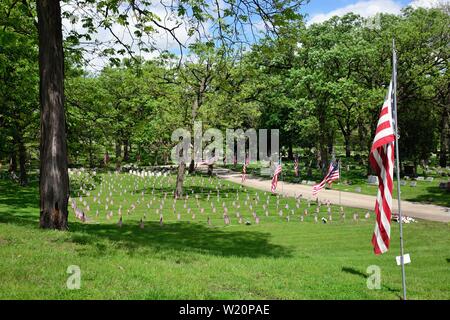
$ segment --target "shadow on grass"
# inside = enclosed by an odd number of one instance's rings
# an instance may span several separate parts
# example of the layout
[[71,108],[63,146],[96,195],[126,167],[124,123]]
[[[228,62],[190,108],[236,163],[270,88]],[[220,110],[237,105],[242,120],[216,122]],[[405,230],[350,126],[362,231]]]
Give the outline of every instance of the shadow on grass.
[[[292,250],[286,247],[270,243],[271,234],[254,230],[242,231],[235,231],[228,227],[215,227],[200,223],[176,222],[160,226],[158,222],[146,222],[144,230],[139,228],[137,221],[133,220],[128,226],[126,221],[120,229],[116,224],[84,224],[80,222],[73,222],[69,223],[70,241],[81,245],[98,246],[104,239],[115,243],[115,247],[124,250],[132,256],[138,250],[144,248],[159,250],[175,250],[183,252],[194,252],[217,256],[230,256],[255,258],[262,257],[282,258],[292,256]],[[38,216],[3,213],[0,216],[0,223],[10,223],[31,228],[38,229]]]
[[28,207],[37,207],[39,203],[38,182],[36,181],[30,182],[27,186],[23,187],[11,181],[7,180],[0,180],[0,205],[3,205],[11,207],[14,209],[22,209]]
[[[342,270],[342,272],[347,273],[361,277],[365,279],[367,279],[369,275],[362,272],[351,267],[344,267],[340,270]],[[391,288],[391,287],[384,285],[381,286],[386,289],[388,291],[394,293],[399,299],[403,299],[402,298],[400,294],[400,290]]]
[[448,258],[446,259],[447,263],[450,263],[450,258]]
[[[195,222],[197,223],[179,222],[171,223],[160,226],[158,222],[146,222],[144,230],[139,228],[137,221],[133,220],[128,223],[124,217],[124,223],[121,229],[115,224],[95,224],[76,222],[70,222],[69,226],[70,232],[70,241],[83,245],[99,246],[103,240],[114,242],[117,248],[124,250],[131,255],[138,249],[145,248],[158,250],[162,249],[175,250],[183,252],[195,252],[220,256],[251,257],[249,258],[268,257],[276,258],[283,257],[290,257],[293,251],[289,248],[271,243],[271,234],[259,231],[250,226],[248,231],[236,230],[231,227],[219,227],[209,226],[205,223]],[[0,223],[7,223],[37,229],[39,220],[38,213],[38,194],[35,186],[30,186],[26,188],[15,187],[8,182],[0,181],[1,190],[0,199],[0,204],[8,209],[0,214]],[[20,212],[16,209],[22,209],[30,207],[30,214]]]
[[367,274],[363,273],[360,271],[353,268],[347,267],[343,267],[342,269],[342,273],[343,272],[359,276],[365,279],[367,278]]
[[408,201],[424,203],[439,204],[443,206],[450,207],[450,192],[447,191],[439,188],[438,186],[431,186],[426,188],[427,193],[415,196],[416,197],[408,197],[406,200]]
[[76,235],[72,237],[72,241],[84,244],[94,244],[99,240],[105,239],[117,243],[120,248],[125,249],[131,256],[137,249],[148,247],[155,249],[168,249],[186,252],[194,252],[220,256],[230,256],[255,258],[262,257],[271,257],[276,258],[292,256],[292,251],[288,248],[270,243],[271,234],[258,231],[234,231],[224,227],[212,227],[198,223],[177,222],[160,226],[158,222],[147,222],[144,229],[139,228],[136,221],[132,221],[133,225],[124,225],[119,229],[116,225],[102,224],[94,225],[78,223],[71,223],[70,228]]

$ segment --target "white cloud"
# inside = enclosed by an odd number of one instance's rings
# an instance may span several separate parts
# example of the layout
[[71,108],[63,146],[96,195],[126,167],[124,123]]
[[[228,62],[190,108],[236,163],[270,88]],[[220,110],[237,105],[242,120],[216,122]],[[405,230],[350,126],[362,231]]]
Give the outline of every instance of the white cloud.
[[[362,1],[331,11],[327,13],[322,13],[314,15],[308,22],[308,24],[319,23],[327,20],[335,16],[342,16],[348,13],[352,12],[360,15],[363,17],[368,17],[376,15],[378,13],[385,13],[396,14],[400,13],[402,6],[394,1],[392,0],[369,0],[367,1]],[[426,1],[425,0],[417,0],[420,2],[429,2],[433,0]]]
[[426,8],[438,7],[439,6],[450,2],[447,0],[413,0],[410,5],[415,8],[421,7]]
[[[103,27],[98,27],[95,33],[90,35],[92,40],[88,41],[84,41],[80,44],[88,51],[83,55],[88,64],[87,69],[94,72],[102,69],[108,62],[108,58],[98,55],[100,51],[107,48],[113,48],[117,50],[124,49],[122,45],[117,42],[116,36],[123,43],[130,46],[132,51],[136,54],[148,59],[158,56],[161,51],[179,52],[180,47],[178,41],[186,47],[195,40],[195,36],[188,35],[189,21],[178,18],[176,13],[165,10],[164,6],[160,3],[154,3],[149,9],[159,18],[158,23],[166,28],[171,29],[179,25],[173,32],[177,40],[163,28],[153,24],[155,31],[151,36],[143,35],[144,47],[156,49],[155,51],[148,52],[140,51],[138,46],[136,37],[132,34],[138,29],[134,26],[138,21],[131,10],[127,12],[129,24],[128,29],[115,22],[111,27],[111,31]],[[69,11],[74,13],[78,18],[74,21],[69,21],[69,19],[63,18],[63,25],[64,35],[68,35],[70,31],[75,31],[79,33],[86,33],[86,30],[79,18],[81,16],[89,16],[94,18],[94,25],[98,25],[99,20],[94,7],[86,6],[80,7],[70,4],[64,4],[62,7],[63,11]]]

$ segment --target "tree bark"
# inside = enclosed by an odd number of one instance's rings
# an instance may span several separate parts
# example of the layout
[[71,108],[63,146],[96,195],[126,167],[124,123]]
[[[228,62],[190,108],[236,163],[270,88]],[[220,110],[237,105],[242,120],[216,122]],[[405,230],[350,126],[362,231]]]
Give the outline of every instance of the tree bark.
[[190,163],[189,169],[189,173],[191,174],[195,172],[195,161],[193,158]]
[[289,141],[288,150],[288,158],[289,160],[293,160],[294,158],[293,148],[293,144],[291,140]]
[[64,104],[64,61],[62,41],[62,33],[61,10],[59,0],[37,0],[37,5],[39,44],[40,99],[41,115],[41,123],[40,132],[41,136],[40,147],[40,227],[63,230],[68,229],[68,207],[69,189],[68,166],[66,134]]
[[126,162],[129,160],[129,142],[127,139],[123,141],[124,150],[123,161]]
[[213,174],[213,165],[211,164],[212,165],[208,165],[208,171],[207,172],[208,176],[212,176]]
[[344,137],[345,143],[345,147],[346,157],[347,159],[351,157],[350,139],[350,136],[346,136]]
[[26,168],[26,150],[23,139],[23,136],[20,136],[18,140],[19,156],[19,168],[20,172],[19,177],[19,181],[22,186],[25,186],[28,182]]
[[11,172],[16,172],[17,170],[17,161],[16,146],[14,142],[13,148],[10,154],[9,168],[8,171]]
[[115,154],[116,164],[116,168],[121,166],[120,165],[121,161],[120,162],[121,154],[121,144],[119,140],[116,140],[115,143]]
[[449,145],[449,138],[450,128],[449,121],[450,121],[448,112],[444,109],[442,113],[441,119],[440,142],[440,146],[439,163],[441,167],[446,167],[447,165],[447,157],[449,150],[448,151]]
[[178,170],[176,187],[175,194],[175,198],[181,198],[183,195],[183,185],[185,174],[186,165],[185,162],[181,162],[179,165]]
[[95,166],[94,163],[93,149],[92,144],[92,140],[89,136],[89,150],[88,154],[89,158],[89,164],[90,168],[93,168]]

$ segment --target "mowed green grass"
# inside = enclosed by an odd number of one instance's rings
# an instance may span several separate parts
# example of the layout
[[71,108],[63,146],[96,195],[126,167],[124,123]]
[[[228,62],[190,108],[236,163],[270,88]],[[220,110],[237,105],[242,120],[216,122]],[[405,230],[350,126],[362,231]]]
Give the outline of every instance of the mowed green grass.
[[[188,177],[185,183],[189,198],[185,204],[193,211],[187,215],[183,200],[177,201],[175,212],[181,212],[181,222],[172,209],[173,200],[170,195],[175,178],[141,178],[124,174],[96,176],[96,189],[80,201],[77,190],[72,193],[79,206],[85,201],[91,206],[86,224],[75,219],[70,208],[70,232],[42,230],[37,227],[39,215],[37,185],[21,188],[6,181],[0,181],[0,299],[399,299],[401,292],[401,274],[394,257],[399,253],[398,236],[398,225],[393,223],[391,251],[382,256],[374,256],[370,242],[374,226],[374,216],[367,220],[363,217],[366,212],[356,209],[345,208],[346,220],[340,219],[339,208],[332,207],[333,222],[325,224],[320,223],[320,217],[328,217],[326,205],[320,208],[319,223],[314,223],[313,214],[317,206],[312,202],[307,216],[302,223],[299,218],[307,206],[306,200],[302,200],[299,210],[293,198],[280,198],[277,210],[277,197],[258,191],[260,202],[255,205],[256,191],[222,181],[219,188],[217,180],[200,177]],[[450,299],[450,228],[448,224],[421,221],[416,224],[404,225],[405,251],[411,254],[412,263],[406,266],[409,299]],[[367,268],[372,265],[380,266],[381,273],[381,290],[367,289]],[[71,264],[81,267],[81,289],[67,290],[66,282],[69,276],[67,269]],[[239,225],[232,201],[241,204],[240,212],[252,225]],[[223,201],[230,212],[231,226],[225,226],[222,216]],[[158,209],[165,192],[167,196],[163,209],[164,225],[160,226]],[[248,206],[251,202],[262,223],[256,225]],[[118,208],[122,204],[123,226],[118,228]],[[270,198],[269,217],[265,216],[262,206],[266,201]],[[98,195],[102,183],[101,204],[94,204],[93,197]],[[114,199],[114,203],[105,211],[105,197]],[[139,228],[139,221],[146,214],[144,230]],[[360,221],[352,221],[353,212],[359,213]],[[212,213],[210,202],[215,202],[217,213]],[[127,209],[135,203],[136,209],[127,214]],[[105,217],[111,209],[114,213],[110,220]],[[207,215],[211,216],[212,226],[207,225]],[[216,187],[221,190],[218,202]],[[194,194],[199,194],[199,207]],[[283,217],[279,217],[278,210],[283,210]],[[206,197],[211,190],[210,201]],[[192,212],[197,213],[194,221]],[[200,208],[206,211],[201,215]]]

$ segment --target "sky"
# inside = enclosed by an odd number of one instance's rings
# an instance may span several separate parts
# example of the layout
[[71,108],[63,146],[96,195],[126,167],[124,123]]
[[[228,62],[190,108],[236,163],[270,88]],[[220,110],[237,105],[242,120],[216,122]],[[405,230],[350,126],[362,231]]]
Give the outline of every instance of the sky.
[[[429,8],[438,5],[443,2],[448,3],[450,0],[310,0],[309,4],[305,4],[301,11],[306,17],[307,24],[318,23],[322,22],[336,15],[341,16],[351,12],[358,14],[364,17],[369,17],[379,13],[384,13],[399,14],[402,8],[408,6]],[[160,50],[167,50],[178,55],[180,51],[177,42],[165,32],[160,32],[157,36],[153,37],[153,41],[149,40]],[[101,57],[96,54],[86,54],[85,57],[89,62],[87,69],[95,72],[101,70],[108,61],[107,57]],[[93,39],[100,39],[106,43],[115,41],[109,31],[105,30],[99,30],[97,35],[93,35]],[[114,25],[112,28],[116,34],[120,37],[123,42],[128,43],[130,39],[127,32],[119,25]],[[176,30],[176,35],[183,43],[187,44],[192,41],[185,28],[181,27]],[[65,31],[72,30],[82,30],[81,21],[78,21],[74,24],[70,23],[67,19],[63,19],[63,23]],[[154,12],[160,17],[164,17],[165,12],[162,6],[158,6],[158,1],[155,1]],[[176,22],[169,17],[164,23],[169,27],[173,27]],[[140,53],[147,58],[151,58],[157,55],[157,51],[153,53]],[[70,3],[68,5],[70,10]],[[118,47],[121,45],[114,45]]]
[[311,0],[310,3],[304,6],[303,12],[309,15],[307,19],[309,23],[323,22],[335,15],[343,15],[349,12],[353,12],[361,15],[365,17],[372,16],[378,13],[391,13],[395,14],[399,13],[402,8],[409,5],[416,7],[432,7],[446,0],[358,0]]

